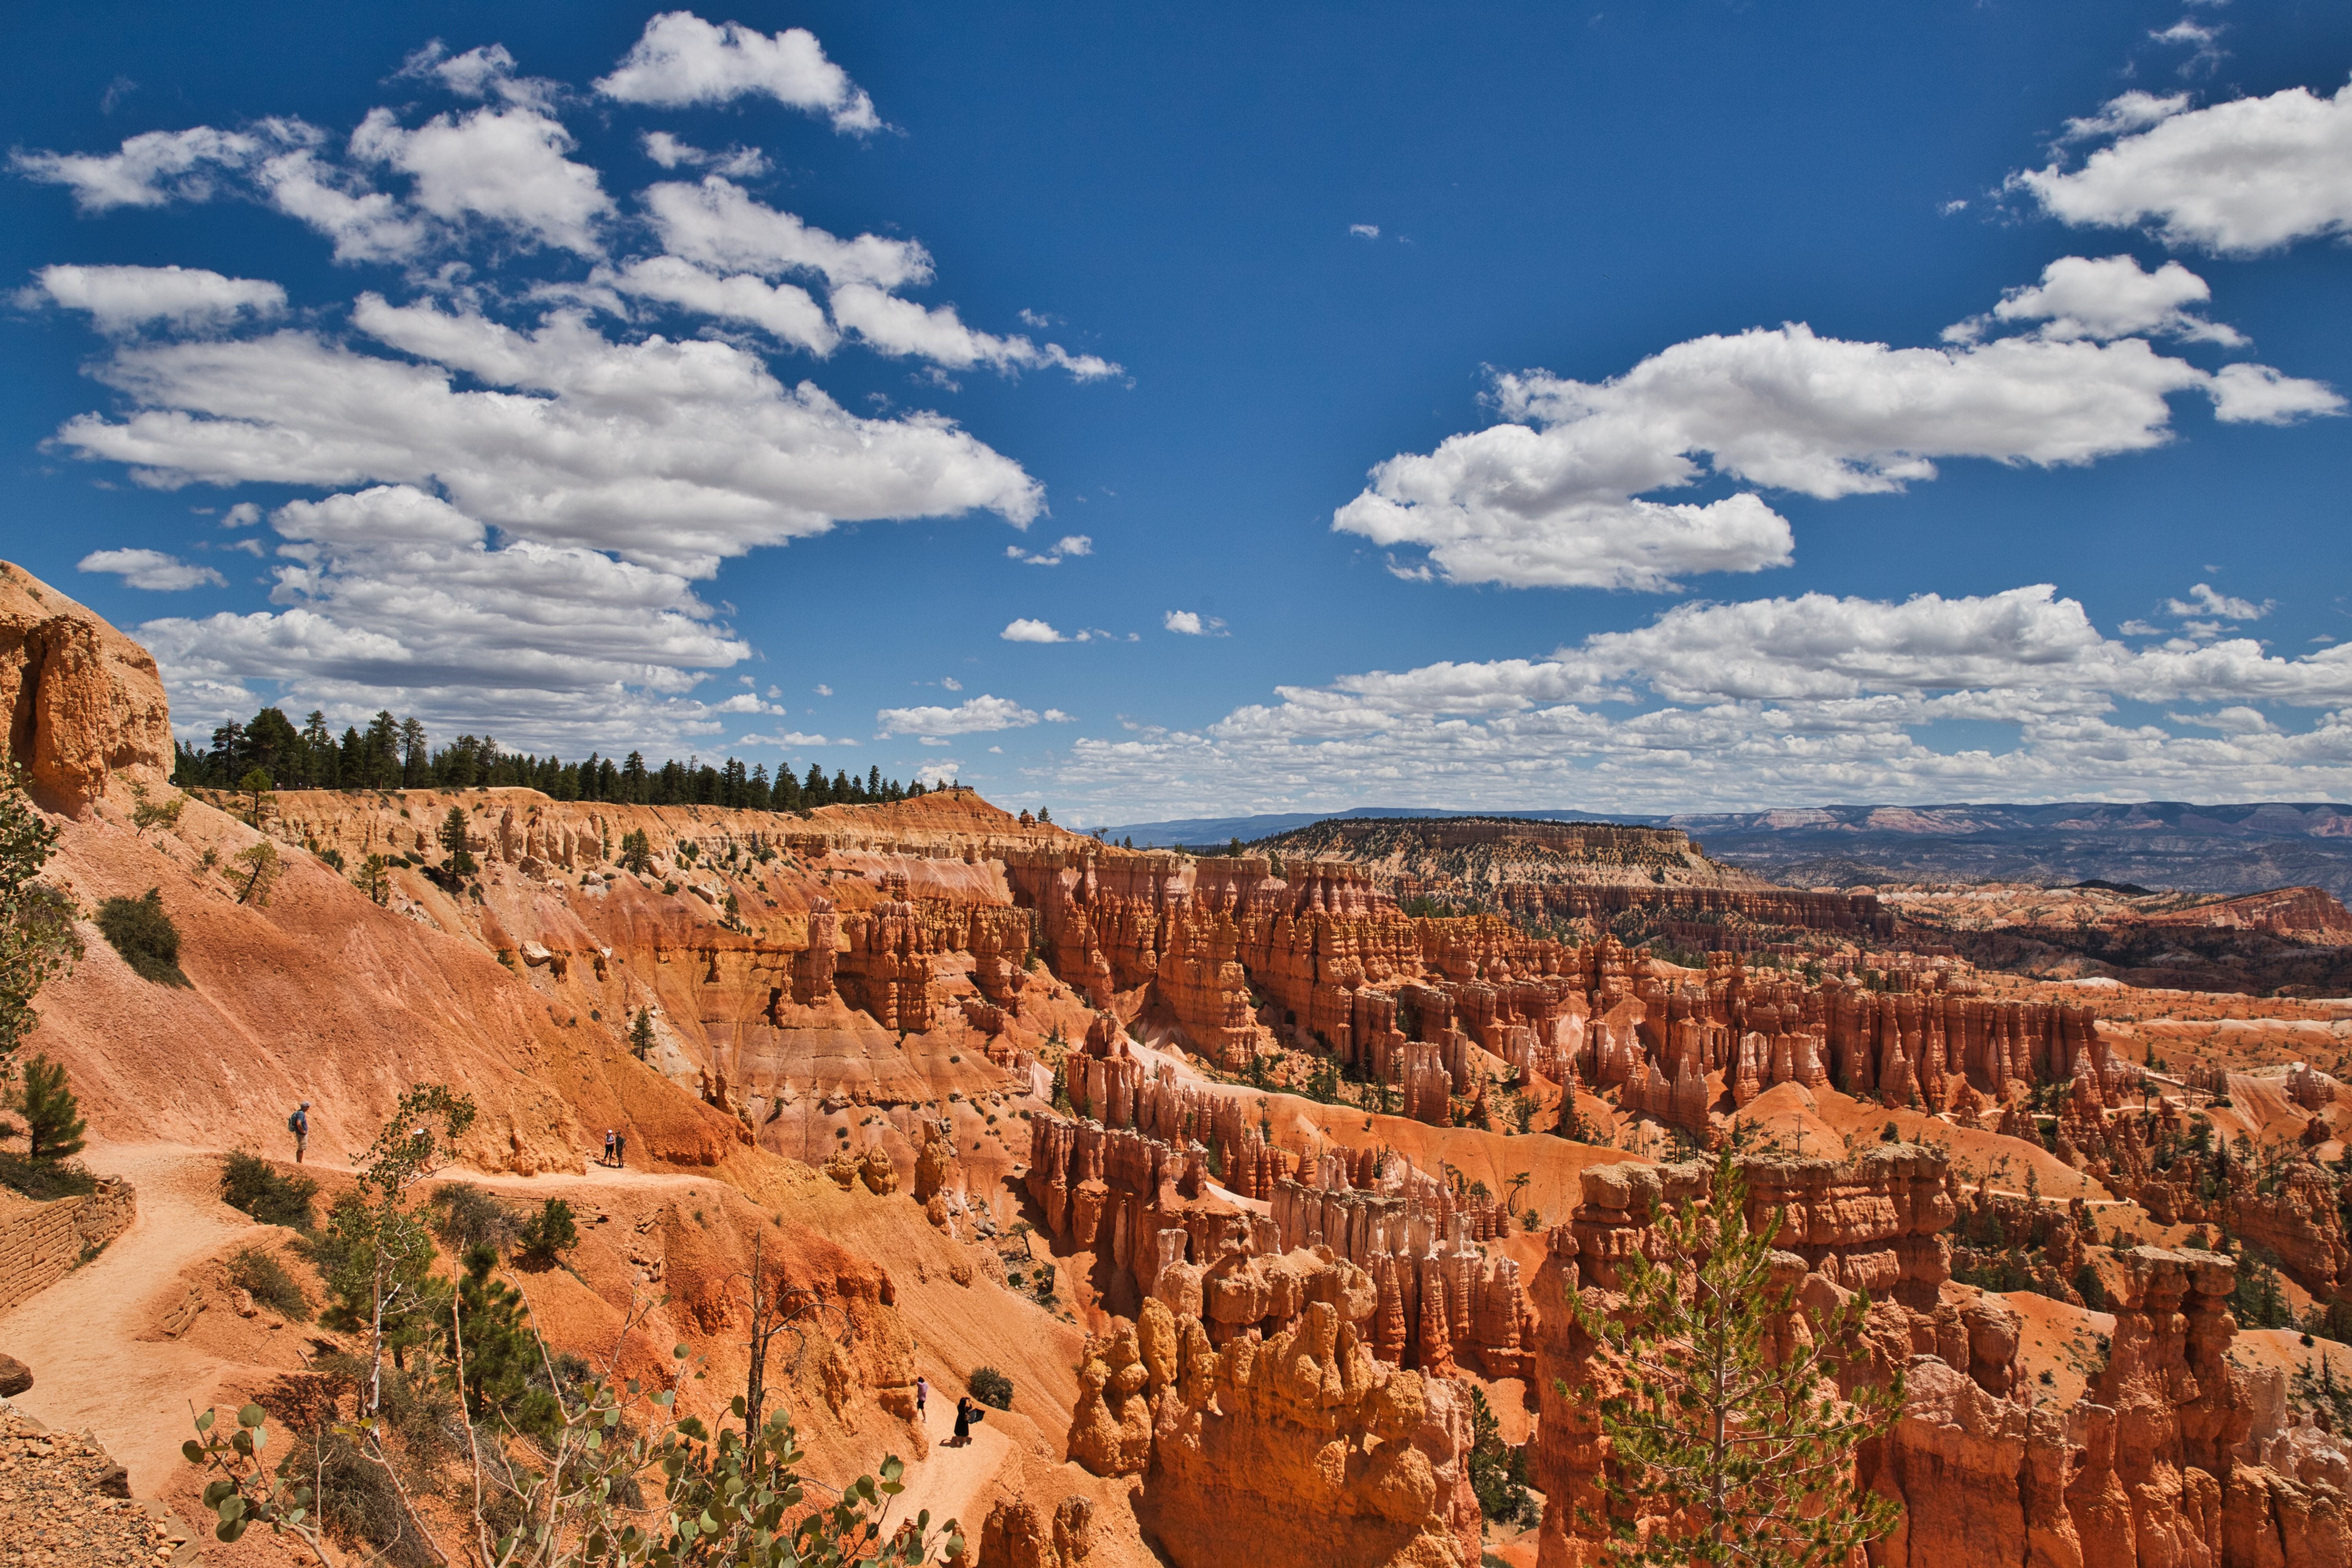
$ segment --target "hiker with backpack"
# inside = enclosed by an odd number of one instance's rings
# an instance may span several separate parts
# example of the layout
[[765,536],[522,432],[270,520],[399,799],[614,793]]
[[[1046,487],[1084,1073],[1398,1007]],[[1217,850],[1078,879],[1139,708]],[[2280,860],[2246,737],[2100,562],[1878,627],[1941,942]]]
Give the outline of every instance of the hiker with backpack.
[[307,1147],[309,1126],[308,1112],[311,1102],[304,1100],[289,1117],[287,1124],[295,1140],[297,1163],[303,1163]]
[[947,1446],[962,1447],[969,1446],[971,1439],[971,1426],[983,1420],[984,1413],[969,1396],[959,1396],[953,1436]]

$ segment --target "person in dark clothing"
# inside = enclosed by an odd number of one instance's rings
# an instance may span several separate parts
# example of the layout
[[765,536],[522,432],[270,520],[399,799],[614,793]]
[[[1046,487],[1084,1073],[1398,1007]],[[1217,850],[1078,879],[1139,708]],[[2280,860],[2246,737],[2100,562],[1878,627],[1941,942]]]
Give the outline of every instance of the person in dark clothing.
[[309,1129],[308,1111],[311,1102],[304,1100],[289,1118],[288,1126],[295,1140],[297,1163],[304,1163]]
[[960,1447],[969,1446],[971,1439],[970,1427],[983,1419],[983,1412],[967,1396],[959,1396],[953,1435],[948,1446]]
[[609,1166],[616,1163],[616,1131],[609,1128],[605,1134],[604,1143],[604,1163]]
[[625,1168],[625,1135],[615,1131],[614,1138],[614,1163],[616,1168]]

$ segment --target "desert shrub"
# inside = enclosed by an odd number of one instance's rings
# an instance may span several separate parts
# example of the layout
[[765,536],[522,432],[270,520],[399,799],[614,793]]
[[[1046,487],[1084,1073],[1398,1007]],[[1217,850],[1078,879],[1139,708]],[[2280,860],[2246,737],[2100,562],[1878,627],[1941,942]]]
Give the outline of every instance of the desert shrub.
[[540,1211],[523,1224],[519,1234],[519,1257],[541,1268],[551,1267],[562,1254],[578,1245],[579,1234],[572,1212],[565,1199],[551,1197],[546,1200]]
[[982,1404],[1002,1410],[1011,1410],[1014,1391],[1013,1384],[1010,1377],[992,1366],[983,1365],[974,1369],[968,1378],[967,1390],[973,1398]]
[[362,1451],[341,1428],[329,1427],[295,1439],[288,1467],[306,1483],[316,1482],[315,1512],[330,1537],[348,1548],[363,1547],[373,1549],[369,1560],[394,1568],[424,1568],[436,1560],[409,1516],[392,1475]]
[[436,1213],[435,1233],[459,1254],[483,1245],[501,1253],[512,1246],[523,1227],[520,1216],[485,1190],[469,1183],[451,1183],[437,1189],[427,1202]]
[[296,1280],[273,1254],[250,1247],[236,1253],[229,1261],[228,1273],[231,1283],[247,1291],[257,1303],[266,1306],[294,1322],[309,1321],[312,1306]]
[[138,899],[118,897],[106,900],[99,906],[96,920],[101,933],[136,974],[152,983],[184,987],[192,984],[178,964],[180,933],[163,908],[158,889],[152,889]]
[[264,1224],[279,1225],[308,1233],[313,1226],[312,1201],[319,1186],[311,1178],[286,1174],[259,1156],[241,1150],[229,1152],[223,1163],[221,1187],[223,1201]]
[[0,1151],[0,1185],[36,1201],[89,1194],[97,1190],[97,1178],[77,1161],[32,1160],[22,1154]]

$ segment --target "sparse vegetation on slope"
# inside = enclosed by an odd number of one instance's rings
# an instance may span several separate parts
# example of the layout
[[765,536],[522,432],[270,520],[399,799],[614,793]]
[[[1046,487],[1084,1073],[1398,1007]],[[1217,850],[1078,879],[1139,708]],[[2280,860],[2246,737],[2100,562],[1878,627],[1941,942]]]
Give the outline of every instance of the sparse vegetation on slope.
[[222,1201],[264,1224],[281,1226],[308,1233],[315,1223],[312,1205],[319,1187],[315,1179],[282,1173],[275,1165],[248,1151],[233,1151],[224,1158],[221,1174]]
[[140,977],[157,984],[183,987],[192,984],[179,965],[180,932],[163,906],[159,889],[152,889],[139,898],[110,897],[100,905],[96,923],[109,942]]

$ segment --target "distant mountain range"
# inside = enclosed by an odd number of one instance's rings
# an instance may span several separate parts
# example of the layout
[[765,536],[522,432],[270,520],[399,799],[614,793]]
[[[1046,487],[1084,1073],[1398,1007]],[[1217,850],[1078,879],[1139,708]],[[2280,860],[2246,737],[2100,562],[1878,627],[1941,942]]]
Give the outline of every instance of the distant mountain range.
[[1555,810],[1475,814],[1434,808],[1368,806],[1336,812],[1181,819],[1109,827],[1107,836],[1145,846],[1223,847],[1237,837],[1247,843],[1333,818],[1506,815],[1545,821],[1591,821],[1684,828],[1714,858],[1799,886],[1849,886],[1877,881],[2011,880],[2063,885],[2092,880],[2226,894],[2305,884],[2352,898],[2352,806],[2331,803],[1961,804],[1915,806],[1839,805],[1728,814],[1620,815]]

